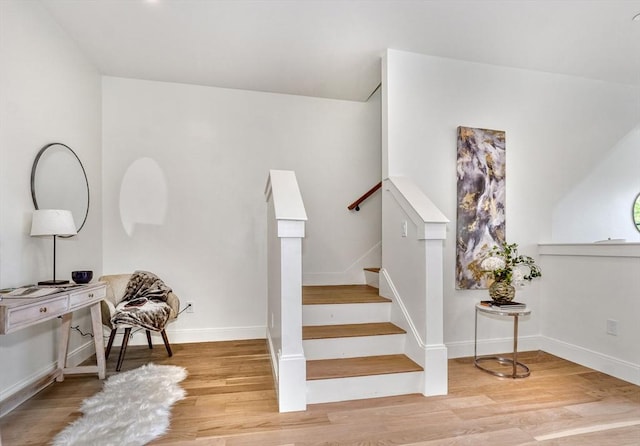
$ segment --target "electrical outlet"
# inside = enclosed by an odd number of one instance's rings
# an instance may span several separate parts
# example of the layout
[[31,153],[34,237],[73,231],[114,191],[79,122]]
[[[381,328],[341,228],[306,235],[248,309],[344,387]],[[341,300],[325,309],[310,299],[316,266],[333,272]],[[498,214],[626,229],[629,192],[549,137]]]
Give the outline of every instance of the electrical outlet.
[[401,233],[402,237],[407,237],[408,230],[407,225],[407,221],[402,221],[401,229]]
[[616,320],[608,319],[606,322],[606,333],[615,336],[619,335],[618,334],[618,321]]
[[191,301],[187,302],[186,303],[187,307],[186,308],[186,312],[189,313],[194,313],[194,306],[193,302],[189,302]]

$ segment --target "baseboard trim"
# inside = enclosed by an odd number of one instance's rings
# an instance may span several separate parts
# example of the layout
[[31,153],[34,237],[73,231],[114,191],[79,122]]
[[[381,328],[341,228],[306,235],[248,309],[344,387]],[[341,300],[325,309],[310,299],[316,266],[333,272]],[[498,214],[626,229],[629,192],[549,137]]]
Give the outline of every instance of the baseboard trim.
[[275,387],[277,388],[278,379],[279,375],[278,364],[278,352],[276,352],[273,344],[273,340],[271,336],[271,333],[268,329],[266,334],[267,338],[267,342],[269,351]]
[[[591,350],[548,337],[536,335],[519,337],[518,342],[518,352],[541,350],[567,360],[640,386],[640,365],[619,359]],[[513,338],[498,338],[478,340],[478,355],[482,355],[513,352]],[[472,340],[446,343],[449,359],[465,357],[472,357],[474,353],[474,344]]]
[[636,385],[640,385],[640,364],[636,364],[622,360],[591,350],[555,339],[542,336],[540,336],[540,349],[546,352],[612,376]]
[[[0,417],[5,415],[15,408],[52,383],[58,375],[57,362],[54,361],[5,389],[0,389]],[[91,357],[95,353],[93,340],[90,340],[70,352],[67,358],[67,366],[74,367]]]
[[[173,329],[169,326],[166,331],[171,344],[225,341],[253,339],[266,339],[266,326],[231,327],[221,328],[181,329]],[[129,341],[129,345],[147,345],[146,336],[144,330],[139,330],[134,333]],[[114,346],[121,345],[123,329],[119,331],[114,341]],[[156,343],[155,339],[156,335],[159,339],[158,343],[162,343],[160,335],[152,332],[154,339],[154,344]]]
[[[509,337],[507,338],[479,339],[477,343],[477,355],[485,355],[503,353],[509,353],[513,351],[513,338]],[[474,341],[460,341],[455,342],[446,343],[447,350],[449,359],[468,357],[474,356]],[[535,335],[531,336],[518,336],[518,352],[541,350],[540,341],[540,336]]]
[[28,383],[18,390],[15,390],[5,398],[0,401],[0,418],[7,414],[42,390],[51,385],[59,374],[58,370],[53,370],[49,372],[31,382]]
[[167,330],[171,342],[180,343],[208,342],[255,339],[266,339],[266,324],[259,326],[234,327],[220,328],[192,329],[182,329],[173,331]]

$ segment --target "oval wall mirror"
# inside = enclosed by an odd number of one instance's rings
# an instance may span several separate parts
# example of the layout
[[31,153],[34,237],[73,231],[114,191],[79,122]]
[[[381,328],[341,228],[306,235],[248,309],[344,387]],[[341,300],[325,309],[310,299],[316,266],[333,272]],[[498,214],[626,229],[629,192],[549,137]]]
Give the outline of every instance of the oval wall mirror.
[[632,211],[632,215],[634,224],[636,229],[640,232],[640,192],[636,197],[633,204]]
[[89,186],[85,170],[77,154],[67,145],[60,143],[52,143],[43,147],[38,153],[34,161],[31,172],[31,194],[35,209],[66,209],[72,212],[78,233],[86,222],[89,209]]

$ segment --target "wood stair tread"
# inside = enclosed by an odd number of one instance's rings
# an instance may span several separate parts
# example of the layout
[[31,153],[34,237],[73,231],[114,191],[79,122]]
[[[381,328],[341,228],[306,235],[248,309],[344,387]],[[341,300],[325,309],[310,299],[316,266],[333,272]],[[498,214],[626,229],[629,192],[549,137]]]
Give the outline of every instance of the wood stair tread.
[[303,326],[302,331],[302,340],[337,338],[384,335],[401,334],[407,333],[403,329],[389,322],[380,322],[378,323],[344,324],[338,325]]
[[339,285],[337,286],[303,286],[302,293],[302,305],[342,304],[365,303],[386,303],[391,301],[379,295],[378,289],[367,285]]
[[355,377],[423,371],[423,368],[414,362],[405,355],[401,354],[393,355],[370,356],[366,357],[347,358],[320,360],[311,360],[306,362],[307,380],[313,380]]
[[375,272],[373,273],[378,273],[380,272],[380,268],[378,267],[367,267],[369,268],[364,268],[364,271]]

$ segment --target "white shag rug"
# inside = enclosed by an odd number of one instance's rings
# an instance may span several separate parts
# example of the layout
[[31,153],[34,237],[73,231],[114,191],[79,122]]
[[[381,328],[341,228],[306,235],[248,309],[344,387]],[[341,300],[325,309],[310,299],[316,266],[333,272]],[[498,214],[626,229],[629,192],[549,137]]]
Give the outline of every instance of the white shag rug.
[[177,366],[148,364],[136,369],[111,376],[105,383],[101,392],[83,401],[80,410],[84,415],[72,423],[57,435],[53,441],[52,446],[133,446],[144,445],[165,433],[169,429],[171,405],[187,396],[186,392],[177,384],[187,377],[186,369]]

